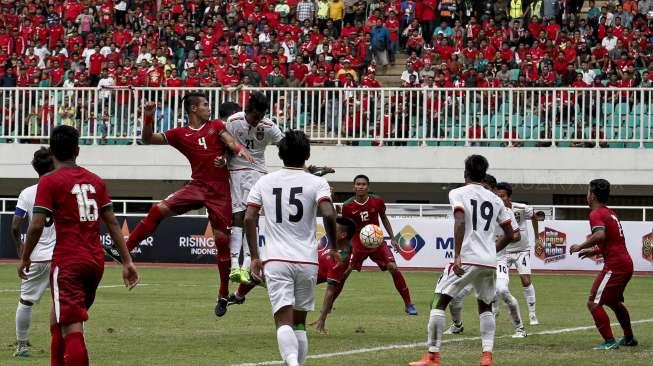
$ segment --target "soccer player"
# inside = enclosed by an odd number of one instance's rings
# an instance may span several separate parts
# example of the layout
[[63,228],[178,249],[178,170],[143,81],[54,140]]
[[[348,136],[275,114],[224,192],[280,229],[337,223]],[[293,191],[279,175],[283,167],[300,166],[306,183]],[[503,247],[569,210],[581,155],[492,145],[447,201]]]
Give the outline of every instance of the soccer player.
[[[510,184],[505,182],[501,182],[497,184],[496,193],[503,201],[506,206],[512,210],[520,228],[520,240],[507,246],[505,250],[506,255],[500,259],[502,260],[500,264],[504,264],[504,258],[508,271],[514,266],[518,271],[522,283],[524,296],[529,310],[529,319],[530,325],[538,325],[539,321],[536,314],[536,301],[535,290],[531,280],[531,266],[530,255],[532,243],[529,239],[527,228],[527,221],[531,222],[534,232],[534,240],[538,240],[539,227],[539,223],[534,214],[532,207],[522,203],[512,202],[512,188]],[[509,279],[509,276],[502,279]],[[499,281],[496,286],[499,288]]]
[[[481,366],[490,366],[492,362],[492,354],[495,330],[495,320],[492,310],[491,304],[495,297],[496,253],[502,250],[513,238],[513,232],[511,227],[509,211],[495,194],[484,188],[481,183],[485,177],[488,166],[487,160],[481,155],[471,155],[465,161],[465,186],[450,191],[449,200],[454,212],[454,259],[442,274],[437,283],[428,325],[428,352],[418,361],[410,363],[410,366],[439,366],[441,341],[446,319],[445,310],[452,299],[469,284],[473,286],[477,297],[482,345]],[[495,236],[499,225],[503,230],[503,236],[497,240]]]
[[369,249],[362,245],[359,238],[360,230],[368,224],[373,224],[379,226],[379,217],[391,239],[391,243],[397,252],[401,250],[394,236],[393,230],[385,212],[385,201],[380,197],[369,193],[369,178],[362,174],[356,176],[353,181],[355,195],[342,205],[342,216],[350,219],[355,222],[357,229],[352,241],[352,256],[349,268],[345,274],[345,281],[352,270],[361,271],[363,261],[368,257],[374,261],[382,271],[388,270],[392,277],[396,288],[404,302],[406,314],[417,315],[416,307],[411,302],[409,289],[403,276],[397,267],[393,254],[385,242],[375,249]]
[[[286,365],[291,366],[304,365],[308,352],[308,343],[305,327],[306,313],[314,309],[314,294],[317,278],[318,261],[315,235],[317,210],[321,213],[329,242],[329,255],[335,259],[338,255],[332,246],[336,241],[336,213],[330,198],[330,188],[326,180],[304,171],[304,165],[310,154],[310,143],[303,131],[288,131],[278,145],[280,157],[284,164],[284,168],[263,177],[253,186],[247,200],[247,209],[245,217],[245,229],[252,258],[251,267],[251,276],[257,279],[265,278],[268,292],[277,329],[277,339],[280,353]],[[265,212],[265,231],[266,241],[264,255],[259,258],[257,235],[257,226],[261,207]]]
[[[591,290],[587,306],[604,341],[593,349],[606,350],[615,349],[619,346],[636,346],[638,343],[633,334],[629,313],[623,302],[625,289],[633,274],[633,263],[626,246],[623,230],[619,220],[614,212],[607,205],[610,193],[610,183],[603,179],[595,179],[590,182],[587,198],[588,203],[591,209],[589,216],[590,225],[592,233],[584,243],[572,245],[570,249],[570,255],[578,251],[580,259],[602,254],[604,261],[604,267],[595,280]],[[613,335],[609,319],[602,305],[607,305],[615,313],[625,336],[617,341]]]
[[94,301],[96,291],[104,270],[104,250],[100,242],[100,227],[99,218],[103,221],[122,259],[124,284],[130,289],[138,283],[138,274],[124,242],[120,227],[113,213],[112,206],[105,183],[100,177],[75,164],[79,151],[79,133],[75,128],[63,125],[53,129],[50,138],[50,147],[56,171],[41,177],[38,184],[32,217],[17,274],[24,280],[28,279],[31,268],[31,256],[48,222],[48,217],[53,217],[56,230],[56,241],[52,258],[50,277],[53,305],[51,316],[51,365],[88,365],[89,361],[83,333],[83,323],[88,320],[88,312]]
[[[280,129],[270,119],[264,117],[270,107],[267,98],[263,93],[255,92],[250,95],[249,100],[244,112],[237,112],[228,117],[225,129],[235,138],[238,143],[246,148],[253,158],[253,163],[242,157],[236,156],[229,158],[228,164],[231,182],[231,203],[233,215],[233,221],[229,243],[231,258],[231,271],[229,277],[233,282],[250,282],[249,270],[251,259],[248,246],[243,244],[243,220],[246,208],[246,200],[251,188],[267,171],[265,163],[265,150],[268,145],[278,143],[284,136]],[[243,248],[243,263],[241,268],[239,260]]]
[[173,129],[160,133],[153,133],[155,102],[148,102],[145,106],[142,139],[145,144],[168,144],[180,151],[190,162],[192,171],[191,182],[152,207],[145,218],[140,221],[127,240],[127,247],[130,251],[154,232],[161,221],[168,217],[182,214],[190,210],[206,207],[215,239],[215,244],[218,252],[217,263],[220,276],[220,282],[215,313],[219,318],[227,312],[227,304],[230,263],[228,228],[231,224],[231,201],[229,179],[224,157],[226,148],[245,160],[253,162],[252,157],[245,148],[236,142],[220,120],[211,120],[211,111],[207,96],[201,93],[188,93],[184,98],[184,107],[187,112],[189,122],[187,126]]
[[[19,302],[16,311],[16,334],[17,344],[14,356],[21,357],[26,357],[30,356],[28,343],[30,326],[32,318],[32,306],[39,301],[42,295],[49,286],[49,278],[52,255],[56,239],[55,229],[51,217],[46,223],[42,234],[30,258],[31,263],[26,280],[21,281]],[[26,188],[20,193],[12,222],[12,235],[19,257],[21,257],[23,245],[21,238],[21,228],[25,221],[29,222],[32,216],[37,187],[36,184]],[[55,168],[51,155],[47,148],[42,147],[33,154],[32,166],[41,178]]]

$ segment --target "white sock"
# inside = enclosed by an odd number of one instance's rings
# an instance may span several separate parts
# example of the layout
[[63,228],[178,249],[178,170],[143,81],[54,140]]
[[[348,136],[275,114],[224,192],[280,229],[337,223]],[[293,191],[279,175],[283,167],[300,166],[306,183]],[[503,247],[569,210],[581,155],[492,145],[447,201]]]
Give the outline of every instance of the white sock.
[[288,325],[283,325],[277,329],[277,338],[279,350],[282,357],[287,366],[299,366],[298,357],[298,341],[296,336],[292,327]]
[[493,347],[496,328],[495,319],[494,315],[489,311],[483,313],[479,315],[480,323],[480,331],[482,343],[482,352],[493,352]]
[[248,242],[246,236],[243,236],[242,240],[243,254],[243,263],[242,268],[248,270],[249,270],[251,262],[251,257],[250,250],[248,244]]
[[19,302],[16,311],[16,337],[17,341],[28,341],[28,336],[29,328],[31,323],[32,315],[32,307]]
[[298,342],[298,361],[300,366],[303,366],[305,362],[308,355],[308,343],[307,334],[305,330],[295,330],[294,332]]
[[231,256],[231,268],[240,268],[239,261],[240,254],[243,243],[243,228],[235,226],[231,228],[230,240],[229,244]]
[[536,311],[536,301],[535,290],[533,285],[532,283],[528,286],[523,288],[525,298],[527,302],[529,313],[535,313]]
[[427,329],[428,333],[428,339],[427,344],[428,348],[428,352],[439,352],[441,344],[442,336],[446,321],[446,313],[442,310],[436,309],[432,309],[430,312],[428,327]]
[[522,319],[521,316],[518,302],[514,296],[509,292],[505,292],[501,294],[502,301],[503,300],[507,307],[511,317],[513,324],[515,328],[519,328],[523,327]]

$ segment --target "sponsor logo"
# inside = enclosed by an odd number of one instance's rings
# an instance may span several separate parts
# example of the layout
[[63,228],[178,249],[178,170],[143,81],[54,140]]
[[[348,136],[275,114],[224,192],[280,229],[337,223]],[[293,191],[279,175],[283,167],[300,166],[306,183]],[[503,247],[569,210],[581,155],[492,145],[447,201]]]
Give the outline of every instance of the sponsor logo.
[[191,255],[197,256],[201,256],[208,255],[217,256],[217,249],[215,245],[215,242],[211,225],[208,222],[206,228],[203,234],[187,236],[183,236],[179,237],[179,248],[188,248]]
[[404,259],[408,261],[412,259],[425,245],[425,241],[415,230],[412,226],[406,225],[395,235],[395,239],[398,243],[400,248],[401,249],[399,253]]
[[258,127],[256,131],[256,138],[258,141],[262,141],[264,139],[265,135],[265,131],[263,127]]
[[328,240],[324,226],[322,224],[318,224],[316,227],[316,237],[318,252],[320,255],[324,252],[326,251],[328,244]]
[[[119,257],[119,251],[115,248],[114,243],[108,232],[100,235],[100,241],[103,247],[108,251],[112,253],[115,257]],[[151,235],[144,240],[139,243],[131,252],[133,254],[138,254],[142,253],[142,247],[154,247],[154,239]],[[127,219],[123,219],[121,230],[122,235],[125,241],[129,238],[130,234],[130,230],[128,224]]]
[[454,247],[454,238],[452,237],[436,237],[436,250],[443,251],[444,253],[444,258],[447,259],[453,259]]
[[560,261],[566,257],[566,238],[567,234],[548,227],[546,226],[544,231],[538,234],[538,240],[535,247],[535,255],[545,263],[550,263]]
[[652,263],[653,263],[653,232],[647,234],[642,237],[642,257],[646,260]]

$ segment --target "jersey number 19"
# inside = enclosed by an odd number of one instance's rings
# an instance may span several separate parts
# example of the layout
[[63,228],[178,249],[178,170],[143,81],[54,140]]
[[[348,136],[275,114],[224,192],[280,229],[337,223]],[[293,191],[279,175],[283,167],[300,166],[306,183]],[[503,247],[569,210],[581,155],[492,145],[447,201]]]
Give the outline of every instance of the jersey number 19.
[[[480,216],[487,221],[486,222],[483,231],[488,231],[490,227],[493,216],[493,207],[491,203],[487,201],[483,201],[480,206]],[[478,205],[478,201],[472,199],[471,204],[473,208],[472,218],[473,230],[475,231],[477,230],[478,214],[479,209]]]

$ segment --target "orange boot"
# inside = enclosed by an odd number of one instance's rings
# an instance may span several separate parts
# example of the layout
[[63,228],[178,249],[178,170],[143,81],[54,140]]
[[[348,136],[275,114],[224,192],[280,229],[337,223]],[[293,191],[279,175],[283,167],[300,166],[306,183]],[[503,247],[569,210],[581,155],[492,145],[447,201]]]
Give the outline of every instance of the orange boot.
[[480,359],[480,366],[492,366],[492,352],[483,352]]
[[426,354],[418,361],[413,362],[409,363],[409,366],[440,366],[440,353],[438,352],[432,353],[430,352]]

